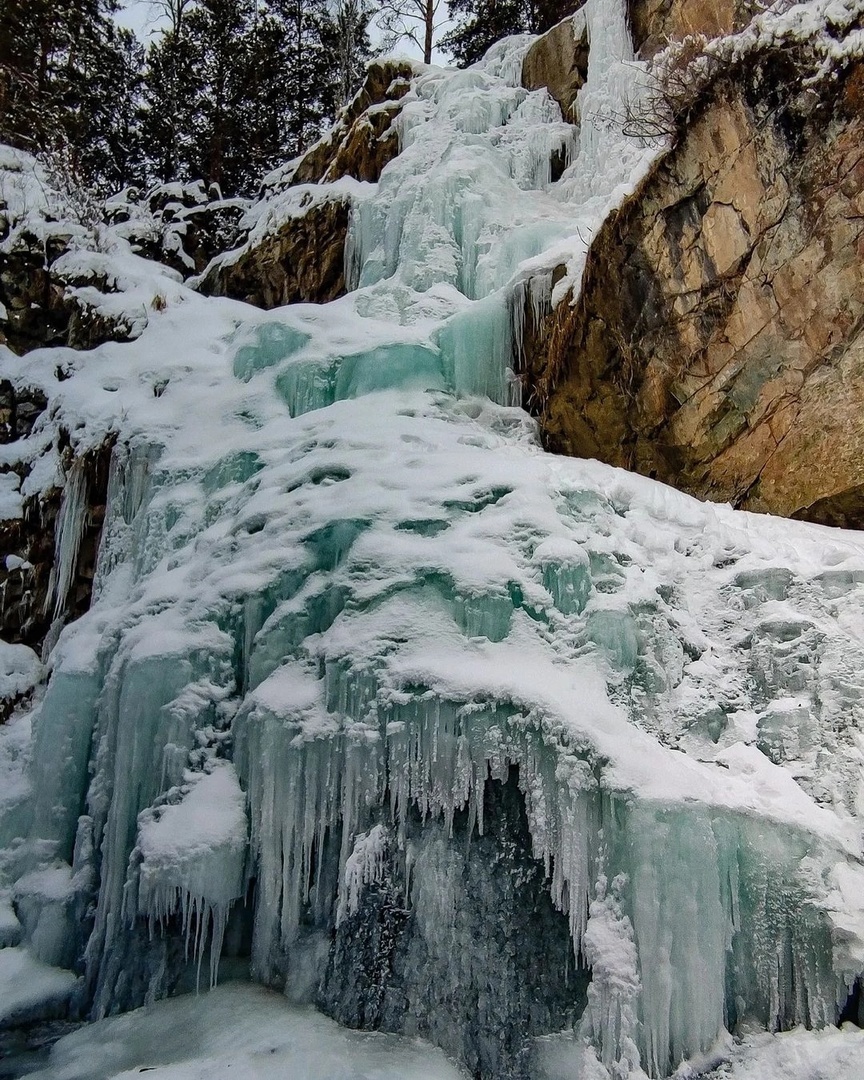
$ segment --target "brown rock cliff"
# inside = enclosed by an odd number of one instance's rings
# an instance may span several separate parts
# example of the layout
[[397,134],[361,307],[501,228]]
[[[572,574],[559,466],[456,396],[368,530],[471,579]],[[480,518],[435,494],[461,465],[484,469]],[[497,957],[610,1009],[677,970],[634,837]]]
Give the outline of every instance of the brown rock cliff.
[[574,14],[558,23],[535,41],[524,56],[522,71],[522,86],[531,91],[545,87],[558,103],[565,120],[575,120],[574,107],[577,96],[587,77],[589,51],[587,25],[581,6]]
[[687,119],[677,145],[632,198],[606,221],[592,242],[581,295],[574,307],[566,300],[537,327],[530,327],[525,341],[527,398],[539,416],[547,445],[555,451],[596,458],[642,472],[697,495],[751,509],[858,527],[864,525],[864,66],[858,64],[819,92],[801,91],[792,58],[782,53],[760,59],[717,82]]

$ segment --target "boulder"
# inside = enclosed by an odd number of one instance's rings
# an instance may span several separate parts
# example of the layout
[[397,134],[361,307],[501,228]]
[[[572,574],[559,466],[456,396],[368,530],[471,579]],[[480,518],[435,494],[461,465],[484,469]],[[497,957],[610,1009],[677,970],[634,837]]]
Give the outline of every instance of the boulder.
[[231,297],[267,309],[295,302],[325,303],[346,292],[344,252],[350,214],[350,201],[345,197],[313,201],[302,214],[288,216],[278,228],[250,241],[243,247],[214,260],[198,283],[198,289],[205,295]]
[[580,8],[572,15],[561,21],[536,40],[528,50],[523,60],[522,75],[522,85],[530,91],[545,88],[558,103],[565,120],[575,120],[574,107],[577,95],[587,78],[589,48],[587,26],[584,9]]

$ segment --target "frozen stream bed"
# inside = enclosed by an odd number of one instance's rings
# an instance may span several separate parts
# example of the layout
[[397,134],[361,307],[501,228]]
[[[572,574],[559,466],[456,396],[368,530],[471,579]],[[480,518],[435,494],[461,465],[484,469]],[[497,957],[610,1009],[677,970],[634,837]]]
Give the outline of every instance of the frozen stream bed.
[[[83,1027],[56,1043],[45,1067],[28,1073],[32,1080],[122,1080],[146,1075],[154,1080],[209,1080],[213,1077],[240,1077],[246,1080],[464,1080],[468,1075],[446,1059],[439,1050],[421,1041],[383,1034],[351,1032],[311,1009],[291,1007],[282,996],[261,987],[232,983],[205,994],[180,997]],[[703,1080],[860,1080],[864,1045],[864,1032],[853,1030],[816,1032],[797,1031],[777,1036],[754,1036],[737,1046],[719,1047]],[[602,1075],[573,1041],[539,1041],[534,1080],[598,1080]],[[684,1080],[695,1074],[687,1067],[678,1075]]]

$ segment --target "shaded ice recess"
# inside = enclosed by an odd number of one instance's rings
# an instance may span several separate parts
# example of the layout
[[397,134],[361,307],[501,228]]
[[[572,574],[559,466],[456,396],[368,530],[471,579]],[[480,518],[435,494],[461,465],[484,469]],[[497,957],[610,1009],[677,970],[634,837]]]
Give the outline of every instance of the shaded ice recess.
[[[73,355],[48,349],[28,354],[26,376],[2,353],[3,378],[44,392],[50,407],[8,455],[31,466],[28,492],[52,484],[66,431],[79,455],[115,439],[91,611],[59,632],[36,703],[0,729],[0,895],[4,943],[67,973],[44,978],[43,1015],[114,1013],[216,976],[220,955],[250,966],[255,977],[352,1025],[426,1036],[483,1078],[541,1076],[548,1043],[535,1060],[535,1037],[570,1031],[553,1052],[590,1076],[661,1077],[710,1053],[724,1033],[833,1024],[852,1007],[864,965],[862,850],[864,544],[857,535],[736,513],[601,465],[545,456],[514,389],[522,312],[555,303],[554,267],[578,279],[589,232],[641,174],[657,148],[627,141],[610,120],[642,78],[630,57],[623,2],[588,0],[592,58],[576,127],[564,124],[548,94],[518,86],[524,37],[501,43],[469,71],[418,70],[399,118],[402,151],[354,206],[348,255],[354,289],[335,303],[265,312],[185,290],[132,342]],[[61,613],[88,498],[73,469],[66,481],[52,601]],[[551,154],[570,162],[552,183]]]
[[[597,982],[582,1027],[596,1041],[607,1067],[645,1066],[650,1076],[664,1075],[682,1061],[710,1048],[725,1025],[757,1024],[769,1028],[833,1023],[848,988],[834,967],[831,929],[794,869],[815,850],[812,839],[795,827],[765,829],[764,822],[734,809],[634,800],[604,783],[604,757],[558,733],[539,708],[498,700],[449,700],[433,688],[392,689],[377,689],[367,673],[355,674],[337,663],[317,685],[302,671],[284,667],[261,686],[235,724],[239,766],[250,796],[254,853],[260,876],[253,965],[264,981],[291,977],[292,953],[305,925],[331,925],[334,880],[340,913],[355,911],[362,886],[381,879],[381,820],[392,823],[405,866],[400,876],[411,881],[413,844],[405,839],[412,810],[423,820],[442,820],[451,832],[454,814],[466,807],[473,826],[483,835],[483,791],[489,778],[503,780],[516,764],[535,856],[544,863],[554,905],[568,915],[575,959],[602,963],[604,941],[592,936],[605,881],[614,881],[621,895],[618,920],[638,959],[638,975],[628,983],[615,970],[605,985]],[[446,905],[432,914],[429,936],[447,938],[453,915]],[[417,911],[416,896],[428,884],[417,869],[407,901]]]

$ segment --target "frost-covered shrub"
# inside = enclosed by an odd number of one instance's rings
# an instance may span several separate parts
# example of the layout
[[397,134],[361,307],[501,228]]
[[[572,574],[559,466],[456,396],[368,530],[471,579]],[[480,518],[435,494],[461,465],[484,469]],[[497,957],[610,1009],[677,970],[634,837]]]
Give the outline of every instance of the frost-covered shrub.
[[642,138],[666,137],[674,140],[681,132],[689,115],[721,78],[750,71],[754,86],[761,81],[760,70],[767,64],[780,62],[783,68],[782,87],[776,87],[786,106],[806,111],[814,102],[813,88],[838,78],[851,64],[864,58],[864,2],[860,0],[821,0],[805,5],[779,0],[757,15],[743,31],[715,38],[696,33],[671,43],[654,60],[648,72],[649,91],[627,104],[619,120],[625,133]]

